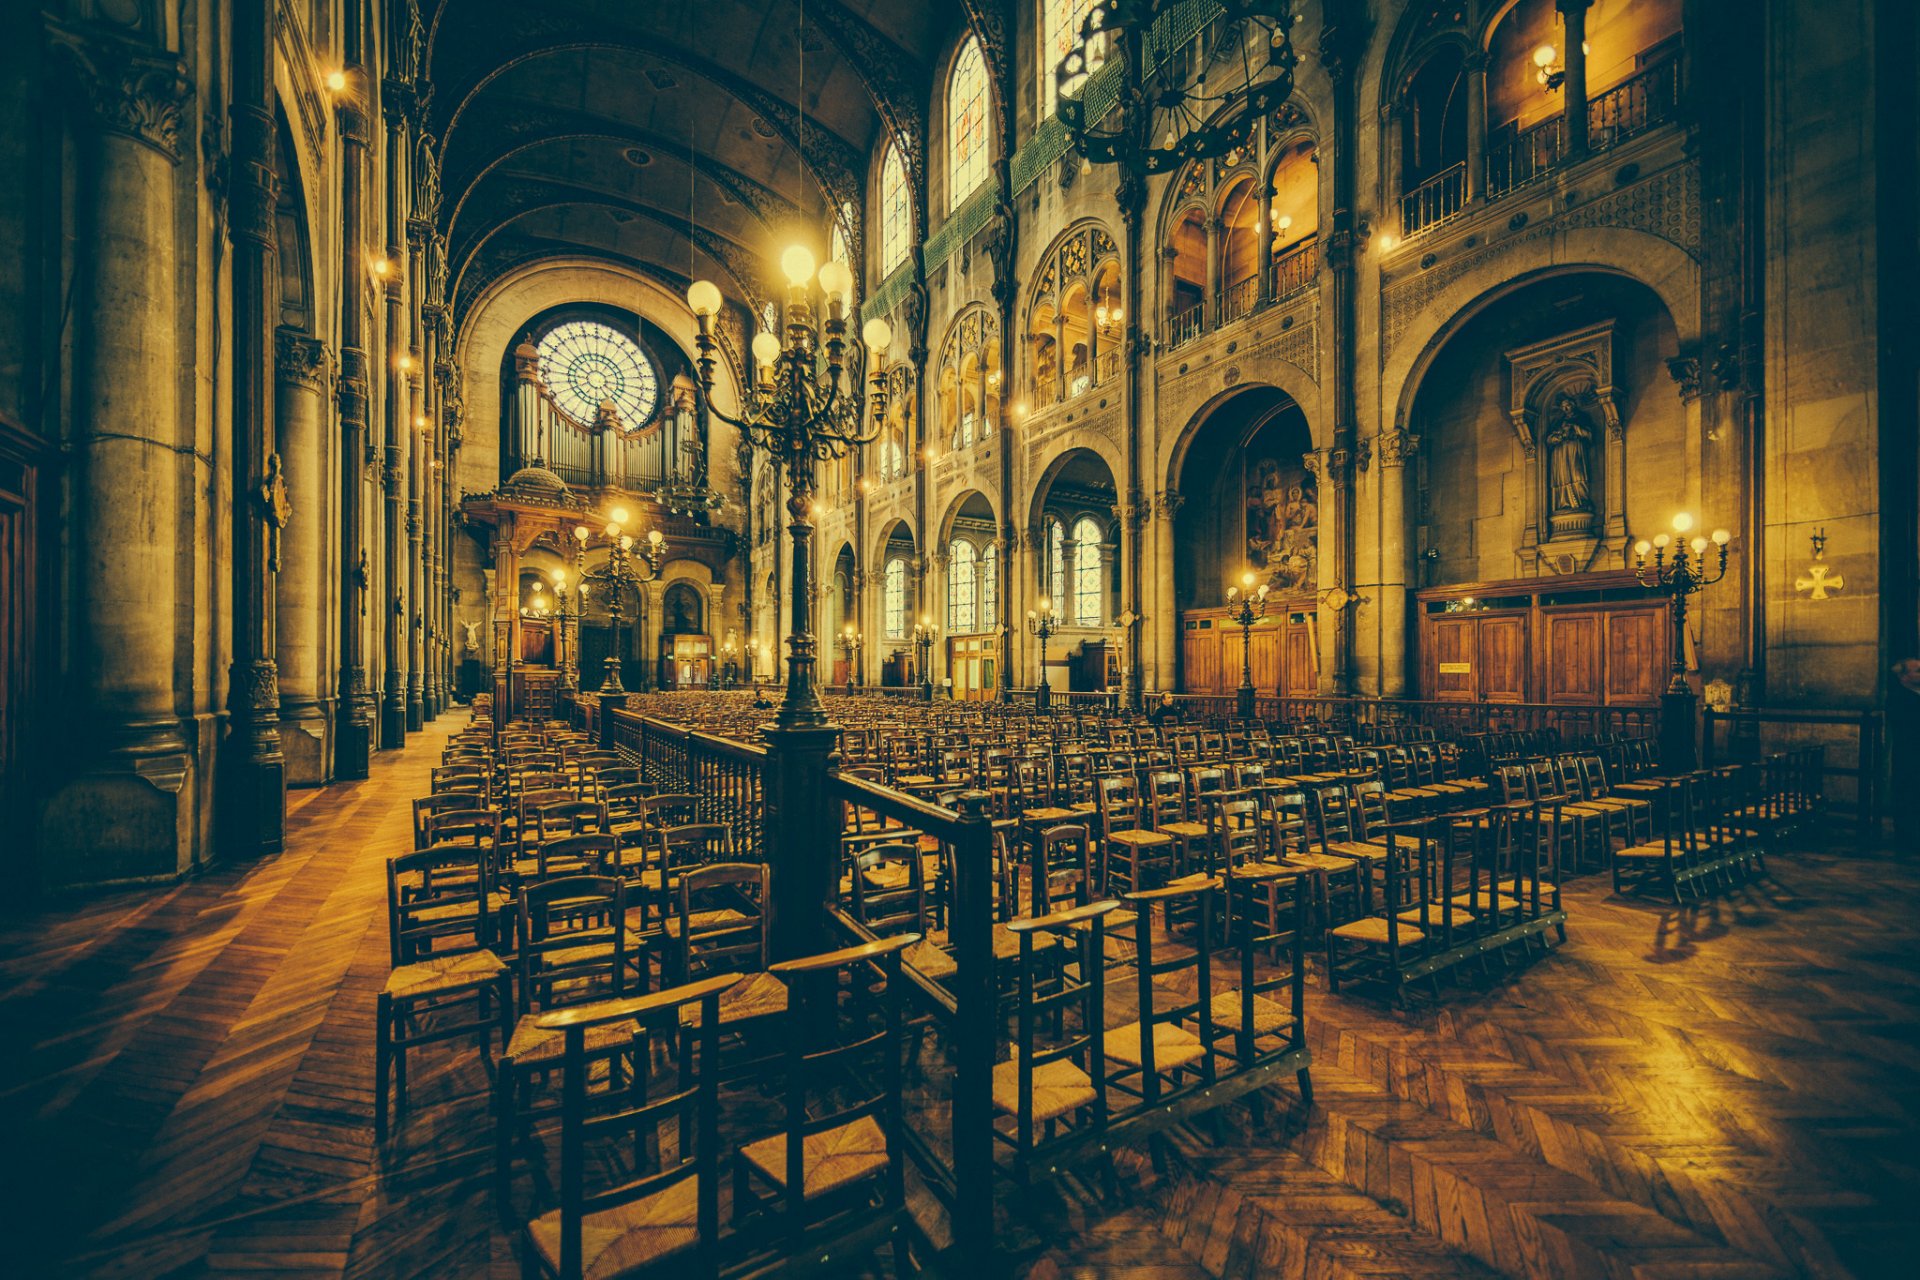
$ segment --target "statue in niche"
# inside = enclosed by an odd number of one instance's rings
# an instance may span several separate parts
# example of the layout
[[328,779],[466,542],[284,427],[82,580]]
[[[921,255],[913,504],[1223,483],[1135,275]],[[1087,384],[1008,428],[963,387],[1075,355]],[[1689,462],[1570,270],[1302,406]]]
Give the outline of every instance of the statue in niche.
[[461,624],[465,631],[465,652],[471,654],[478,654],[480,647],[480,623],[462,620]]
[[1572,394],[1563,392],[1555,396],[1546,418],[1541,438],[1547,450],[1549,507],[1550,514],[1591,512],[1592,504],[1589,452],[1594,433]]

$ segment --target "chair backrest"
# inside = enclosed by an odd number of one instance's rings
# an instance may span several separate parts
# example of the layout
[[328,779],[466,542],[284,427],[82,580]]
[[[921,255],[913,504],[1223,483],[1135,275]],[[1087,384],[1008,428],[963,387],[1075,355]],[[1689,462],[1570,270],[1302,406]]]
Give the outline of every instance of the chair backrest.
[[1037,1125],[1034,1107],[1036,1074],[1057,1061],[1071,1061],[1087,1080],[1093,1094],[1084,1124],[1073,1124],[1063,1138],[1073,1140],[1104,1128],[1107,1122],[1107,1067],[1104,1054],[1104,965],[1092,964],[1077,976],[1052,972],[1036,959],[1036,944],[1045,938],[1090,957],[1105,956],[1105,917],[1120,906],[1118,900],[1109,899],[1094,903],[1084,903],[1010,922],[1008,927],[1020,941],[1019,982],[1012,1067],[1016,1080],[1012,1138],[1017,1152],[1028,1153],[1059,1131],[1062,1118],[1056,1117],[1042,1128]]
[[395,968],[429,955],[476,950],[490,941],[489,898],[492,889],[490,850],[470,843],[435,845],[394,856],[387,862],[390,962]]
[[[1241,1010],[1234,1054],[1236,1066],[1243,1070],[1267,1058],[1305,1047],[1304,992],[1305,952],[1310,896],[1307,876],[1296,870],[1265,864],[1252,864],[1228,873],[1228,934],[1239,960],[1239,980],[1235,994]],[[1256,1015],[1256,998],[1279,1004],[1289,1012],[1283,1025],[1264,1024]],[[1263,953],[1269,958],[1264,966],[1256,961]]]
[[1031,910],[1034,916],[1047,916],[1062,902],[1075,906],[1085,905],[1091,899],[1092,877],[1089,830],[1085,824],[1060,824],[1043,830],[1030,867],[1031,885]]
[[1207,855],[1208,865],[1202,869],[1212,872],[1217,869],[1229,871],[1244,864],[1263,861],[1267,855],[1267,837],[1262,828],[1259,802],[1252,796],[1222,796],[1209,803]]
[[1352,840],[1355,834],[1350,795],[1345,785],[1334,784],[1316,787],[1312,790],[1316,830],[1324,853],[1331,842]]
[[516,922],[518,934],[515,959],[519,977],[518,998],[520,1012],[623,995],[632,960],[626,923],[626,883],[617,877],[591,874],[557,876],[521,886]]
[[[676,1258],[689,1276],[717,1271],[720,1236],[718,1086],[719,995],[733,982],[730,975],[697,981],[651,995],[635,996],[546,1013],[536,1024],[539,1030],[563,1035],[559,1210],[557,1223],[545,1218],[528,1228],[533,1251],[544,1255],[561,1280],[580,1280],[584,1271],[584,1224],[588,1217],[657,1196],[689,1178],[695,1179],[695,1247],[692,1259]],[[588,1053],[587,1034],[597,1027],[632,1027],[681,1024],[683,1008],[699,1005],[700,1049],[690,1059],[675,1091],[652,1097],[623,1089],[589,1090],[589,1074],[603,1065],[604,1051],[596,1040],[596,1055]],[[662,1153],[662,1168],[632,1177],[617,1174],[612,1184],[590,1193],[585,1185],[588,1166],[623,1169],[627,1149],[637,1144]],[[604,1134],[609,1150],[606,1159],[590,1159],[588,1145]],[[670,1122],[676,1129],[670,1141],[661,1131]]]
[[882,934],[899,931],[925,933],[927,912],[924,867],[918,844],[892,843],[871,846],[854,855],[850,881],[850,894],[853,916],[869,928]]
[[768,901],[768,868],[761,863],[720,863],[688,870],[680,877],[677,904],[677,920],[689,974],[712,968],[757,970],[765,968],[767,956],[766,910]]
[[1269,801],[1269,818],[1270,830],[1269,847],[1272,858],[1280,859],[1310,851],[1309,802],[1305,793],[1297,790],[1281,790],[1272,794]]
[[1109,836],[1118,831],[1139,829],[1143,826],[1141,806],[1136,781],[1130,776],[1108,777],[1099,779],[1098,796],[1098,811],[1102,820],[1103,835]]
[[[1197,1021],[1203,1050],[1198,1069],[1202,1086],[1211,1086],[1214,1079],[1213,1025],[1211,1004],[1212,908],[1215,894],[1223,887],[1220,877],[1138,891],[1126,894],[1124,900],[1136,913],[1135,928],[1138,1016],[1140,1025],[1141,1081],[1144,1105],[1156,1105],[1164,1089],[1155,1054],[1155,1027]],[[1154,915],[1157,909],[1170,920],[1176,914],[1198,920],[1188,946],[1156,949]]]
[[618,863],[619,838],[607,833],[584,833],[548,838],[536,847],[537,877],[543,881],[556,875],[599,874]]

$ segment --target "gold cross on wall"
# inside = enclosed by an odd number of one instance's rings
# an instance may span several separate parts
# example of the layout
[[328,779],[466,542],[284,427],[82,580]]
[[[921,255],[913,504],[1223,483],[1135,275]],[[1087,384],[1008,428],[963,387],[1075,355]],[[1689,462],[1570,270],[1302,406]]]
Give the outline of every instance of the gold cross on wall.
[[1830,598],[1830,593],[1842,590],[1845,585],[1843,576],[1830,573],[1829,566],[1822,563],[1813,563],[1809,568],[1807,576],[1797,578],[1795,585],[1797,591],[1811,591],[1810,600],[1821,601]]

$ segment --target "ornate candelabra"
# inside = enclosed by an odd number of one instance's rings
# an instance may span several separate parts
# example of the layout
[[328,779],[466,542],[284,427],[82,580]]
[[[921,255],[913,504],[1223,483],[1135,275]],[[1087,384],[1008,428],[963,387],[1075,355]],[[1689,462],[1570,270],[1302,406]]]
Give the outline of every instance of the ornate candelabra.
[[715,357],[714,321],[722,303],[718,288],[709,281],[696,281],[688,290],[687,301],[698,322],[697,365],[702,395],[710,413],[738,429],[751,446],[765,450],[790,478],[792,631],[786,695],[776,723],[783,729],[820,728],[827,722],[814,684],[815,650],[806,591],[813,578],[812,543],[816,462],[833,460],[878,437],[886,401],[885,381],[879,369],[880,357],[892,340],[891,326],[878,317],[868,321],[861,334],[873,354],[869,386],[872,426],[864,431],[858,392],[847,387],[847,307],[852,287],[851,269],[842,261],[829,261],[816,276],[827,306],[824,320],[815,325],[807,288],[816,275],[813,254],[797,244],[784,252],[781,265],[789,281],[784,343],[768,331],[757,334],[751,346],[758,376],[738,416],[729,415],[712,404]]
[[1056,629],[1050,597],[1042,595],[1037,610],[1028,610],[1026,618],[1027,629],[1039,642],[1039,678],[1036,688],[1035,706],[1037,711],[1045,713],[1050,709],[1050,688],[1047,677],[1047,646]]
[[932,647],[937,636],[937,629],[928,616],[923,615],[914,627],[913,638],[918,656],[920,675],[920,692],[923,701],[931,701],[933,693],[931,674]]
[[[1695,694],[1686,676],[1685,629],[1689,597],[1720,581],[1726,573],[1731,535],[1726,529],[1715,529],[1709,537],[1685,538],[1695,525],[1692,515],[1683,512],[1675,515],[1671,523],[1675,536],[1662,532],[1651,540],[1637,541],[1635,573],[1642,585],[1669,596],[1672,630],[1669,683],[1662,697],[1661,740],[1663,766],[1669,773],[1686,772],[1695,766]],[[1718,547],[1718,566],[1708,577],[1706,561],[1709,545]]]
[[854,664],[856,655],[863,645],[863,636],[852,623],[847,623],[843,629],[839,642],[840,649],[847,665],[846,680],[846,692],[850,695],[854,694],[855,684]]
[[557,696],[572,696],[578,689],[576,674],[577,655],[574,645],[569,642],[568,624],[578,619],[579,611],[571,606],[570,598],[576,591],[581,593],[581,603],[584,607],[585,583],[575,583],[573,590],[569,589],[570,576],[566,568],[557,568],[551,571],[552,593],[555,603],[551,614],[555,629],[557,678],[555,688]]
[[[607,563],[602,568],[584,576],[601,579],[610,586],[608,607],[612,630],[612,650],[606,660],[606,675],[598,692],[602,697],[625,695],[621,674],[621,626],[623,619],[623,596],[627,588],[655,580],[664,561],[665,542],[658,529],[649,530],[644,539],[637,541],[626,529],[630,516],[625,507],[616,507],[612,511],[598,538],[608,551]],[[582,561],[590,546],[595,544],[595,536],[587,524],[575,526],[574,534]],[[585,585],[583,580],[581,587],[583,600]]]
[[1243,574],[1241,586],[1229,586],[1227,592],[1228,618],[1242,629],[1243,655],[1242,681],[1237,692],[1236,714],[1241,719],[1253,719],[1256,693],[1251,674],[1250,657],[1251,629],[1266,616],[1269,586],[1263,583],[1254,588],[1255,574],[1250,570]]

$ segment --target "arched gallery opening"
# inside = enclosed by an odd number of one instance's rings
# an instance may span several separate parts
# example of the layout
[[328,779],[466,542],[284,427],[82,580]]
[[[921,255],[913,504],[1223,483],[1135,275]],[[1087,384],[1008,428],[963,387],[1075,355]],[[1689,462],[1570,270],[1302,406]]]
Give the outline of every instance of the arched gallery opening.
[[1069,692],[1118,688],[1117,656],[1109,630],[1119,613],[1117,604],[1121,570],[1118,540],[1117,489],[1111,467],[1099,453],[1083,446],[1064,453],[1047,468],[1035,493],[1029,530],[1036,607],[1043,606],[1056,630],[1046,647],[1044,675],[1049,686]]

